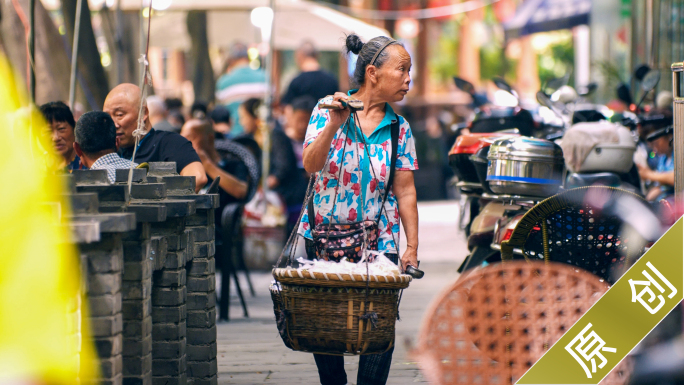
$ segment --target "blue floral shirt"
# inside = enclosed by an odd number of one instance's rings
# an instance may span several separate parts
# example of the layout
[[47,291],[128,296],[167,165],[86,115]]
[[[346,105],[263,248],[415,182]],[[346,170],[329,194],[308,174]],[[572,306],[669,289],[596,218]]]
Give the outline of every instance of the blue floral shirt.
[[[418,165],[414,139],[408,122],[394,112],[390,105],[386,103],[385,116],[370,136],[364,138],[368,146],[368,157],[361,139],[362,131],[356,128],[356,134],[359,144],[355,142],[353,129],[349,130],[348,137],[343,131],[344,125],[337,132],[332,142],[329,154],[330,160],[316,176],[320,177],[315,187],[314,203],[315,215],[315,224],[330,223],[346,223],[368,220],[377,221],[385,191],[392,148],[390,127],[393,122],[399,121],[398,149],[395,170],[418,170]],[[394,239],[399,242],[400,221],[397,200],[391,188],[386,204],[379,221],[379,252],[398,253],[398,245],[395,245]],[[313,110],[307,130],[304,148],[311,144],[323,130],[330,118],[329,112],[317,105]],[[305,211],[297,233],[309,239],[312,238],[309,222],[308,212]],[[331,215],[340,168],[342,173],[340,185],[334,211]],[[319,103],[332,103],[332,96],[320,99]],[[350,95],[357,90],[351,90]]]

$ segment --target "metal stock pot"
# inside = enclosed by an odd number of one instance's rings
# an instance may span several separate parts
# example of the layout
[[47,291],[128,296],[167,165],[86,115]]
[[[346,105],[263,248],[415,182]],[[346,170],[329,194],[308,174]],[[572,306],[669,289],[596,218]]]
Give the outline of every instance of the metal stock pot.
[[562,184],[564,162],[562,148],[551,141],[526,137],[510,137],[497,140],[491,145],[487,158],[488,160],[487,179],[490,189],[497,194],[547,197],[556,194]]

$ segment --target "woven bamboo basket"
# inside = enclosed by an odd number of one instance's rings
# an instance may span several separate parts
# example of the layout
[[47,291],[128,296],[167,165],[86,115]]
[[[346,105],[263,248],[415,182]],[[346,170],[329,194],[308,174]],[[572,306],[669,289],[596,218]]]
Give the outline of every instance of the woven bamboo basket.
[[385,276],[371,276],[369,281],[365,275],[353,274],[330,274],[302,272],[292,268],[277,268],[272,271],[280,286],[272,288],[271,293],[274,306],[274,311],[280,334],[286,346],[296,351],[336,355],[359,355],[384,353],[394,345],[400,290],[408,287],[412,277],[407,275]]

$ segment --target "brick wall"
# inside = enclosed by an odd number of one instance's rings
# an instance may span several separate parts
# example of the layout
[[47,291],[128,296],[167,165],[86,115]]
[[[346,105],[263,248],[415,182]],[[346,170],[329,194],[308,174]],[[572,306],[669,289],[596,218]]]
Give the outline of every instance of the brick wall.
[[[73,214],[67,219],[83,259],[84,294],[91,314],[83,322],[89,322],[101,369],[101,378],[96,382],[106,384],[217,384],[216,341],[214,211],[218,206],[218,195],[198,195],[194,193],[194,177],[183,177],[175,174],[175,163],[150,163],[150,170],[134,169],[133,184],[129,195],[127,170],[118,170],[115,183],[110,185],[104,170],[78,171],[68,177],[72,190],[69,195]],[[78,305],[68,308],[68,316],[73,318],[81,314]],[[80,335],[75,331],[74,341],[79,342]]]

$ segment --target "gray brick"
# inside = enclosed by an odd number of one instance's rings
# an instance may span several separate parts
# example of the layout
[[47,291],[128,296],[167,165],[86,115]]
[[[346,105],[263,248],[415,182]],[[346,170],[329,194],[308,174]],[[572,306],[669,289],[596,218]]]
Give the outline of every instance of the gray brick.
[[142,320],[128,320],[124,323],[123,330],[123,334],[124,338],[142,338],[148,336],[152,333],[152,317],[148,317]]
[[197,253],[196,247],[193,246],[196,244],[194,231],[191,229],[186,229],[185,231],[188,235],[188,245],[186,249],[186,262],[191,261],[195,257],[200,256]]
[[115,336],[122,332],[123,322],[123,318],[121,313],[112,316],[100,317],[91,317],[89,321],[91,326],[91,333],[93,337],[108,337]]
[[89,296],[88,299],[90,315],[93,316],[104,316],[113,315],[121,312],[122,306],[121,295],[117,293],[118,294],[109,294],[98,296]]
[[188,385],[187,378],[185,371],[179,376],[153,376],[152,385]]
[[[147,178],[147,170],[143,168],[133,168],[132,171],[132,182],[137,183],[146,182]],[[130,169],[116,169],[115,172],[115,183],[128,183],[130,171]]]
[[143,184],[133,184],[131,187],[131,197],[135,199],[162,199],[166,197],[166,185],[162,183],[145,183]]
[[186,322],[182,322],[178,324],[166,323],[154,323],[152,335],[153,341],[177,341],[181,339],[186,337]]
[[[168,190],[182,190],[189,194],[194,194],[196,184],[194,176],[164,176],[162,179],[166,186]],[[176,191],[176,193],[184,193],[180,191]]]
[[113,357],[122,354],[122,339],[121,335],[116,335],[116,336],[104,338],[99,338],[92,340],[99,357],[104,358]]
[[122,353],[124,357],[141,357],[152,353],[152,337],[150,333],[146,338],[142,339],[138,338],[123,338],[123,349]]
[[189,361],[208,361],[217,358],[217,343],[216,342],[206,345],[187,345],[186,350],[187,357]]
[[167,217],[167,213],[166,206],[160,203],[156,204],[150,203],[148,200],[146,204],[144,204],[134,201],[129,205],[125,207],[127,212],[135,213],[137,222],[149,223],[150,222],[163,222]]
[[152,366],[152,370],[153,376],[177,376],[181,374],[186,372],[186,358],[184,355],[183,357],[174,359],[153,359]]
[[214,240],[215,232],[215,228],[213,224],[208,226],[200,226],[186,227],[186,230],[192,230],[194,234],[195,238],[195,242],[206,242]]
[[187,326],[194,328],[209,328],[216,325],[216,308],[211,308],[210,310],[202,311],[192,311],[188,312],[187,317]]
[[172,341],[153,341],[153,352],[155,359],[172,358],[180,358],[186,354],[186,338],[181,338],[183,339]]
[[195,258],[188,264],[188,276],[207,276],[215,274],[215,258]]
[[209,258],[215,256],[215,241],[209,242],[201,242],[195,243],[194,248],[194,258]]
[[111,378],[103,378],[92,380],[81,380],[81,384],[84,385],[122,385],[122,378],[123,380],[122,374],[117,375]]
[[151,371],[149,372],[144,374],[140,376],[127,376],[123,378],[123,385],[152,385],[152,375]]
[[118,293],[121,289],[121,279],[122,277],[120,273],[108,273],[106,274],[89,274],[87,282],[88,282],[87,290],[88,294],[92,294],[97,295]]
[[201,277],[192,276],[187,279],[187,290],[190,292],[213,292],[215,289],[215,276]]
[[168,235],[166,236],[181,234],[184,232],[185,226],[185,217],[177,217],[175,218],[167,218],[167,220],[163,222],[157,223],[152,223],[152,234],[155,235]]
[[154,265],[157,270],[164,266],[167,257],[168,251],[168,240],[166,236],[153,236],[151,239],[151,257],[154,261]]
[[184,267],[179,269],[165,269],[158,271],[154,273],[154,282],[156,287],[178,287],[182,286],[186,284],[186,271]]
[[154,177],[170,175],[178,175],[176,171],[177,167],[175,162],[148,162],[149,168],[147,174],[148,177]]
[[174,251],[187,248],[188,242],[188,233],[183,232],[180,234],[170,234],[166,235],[168,242],[168,251]]
[[184,286],[180,288],[164,288],[154,286],[152,294],[152,302],[154,306],[178,306],[184,304],[186,299],[186,287]]
[[130,231],[122,234],[122,240],[127,241],[140,241],[149,240],[151,236],[151,227],[150,223],[138,223],[135,230]]
[[152,312],[152,302],[150,298],[142,300],[134,299],[136,300],[124,300],[122,310],[123,314],[127,321],[130,320],[141,320],[151,316]]
[[123,357],[123,376],[141,376],[152,371],[152,354],[148,354],[141,357]]
[[124,264],[123,281],[137,281],[145,279],[151,278],[154,267],[154,262],[149,259],[144,260],[136,262],[125,262]]
[[188,380],[188,384],[191,385],[218,385],[218,380],[217,375],[216,375],[206,378],[191,378]]
[[114,273],[122,271],[123,263],[122,256],[123,251],[120,245],[110,250],[92,250],[85,253],[88,257],[88,273],[91,274]]
[[165,262],[163,266],[155,266],[159,268],[172,269],[178,269],[183,268],[186,262],[186,250],[177,250],[173,252],[168,252],[166,258]]
[[189,378],[204,378],[212,376],[217,375],[217,360],[212,360],[210,361],[193,362],[189,361],[187,363],[187,374]]
[[187,328],[187,338],[188,344],[195,345],[202,345],[214,343],[217,339],[217,335],[216,326],[209,328]]
[[151,245],[149,239],[144,241],[127,241],[123,242],[124,260],[127,262],[139,262],[147,260],[151,260],[150,252],[151,250]]
[[[121,292],[124,300],[143,299],[147,299],[151,298],[152,286],[152,278],[144,278],[146,279],[135,281],[123,281]],[[125,308],[125,302],[124,305]]]
[[195,214],[190,216],[186,217],[186,226],[206,226],[215,224],[215,214],[213,210],[201,209],[197,209]]
[[153,307],[152,312],[152,317],[159,322],[164,323],[179,323],[187,319],[187,314],[186,305],[180,305],[182,306],[164,307]]
[[215,292],[199,293],[193,293],[191,292],[187,294],[187,311],[196,310],[204,310],[214,308],[216,305],[216,297]]
[[104,378],[111,378],[116,376],[120,376],[122,372],[122,364],[123,364],[121,354],[113,357],[107,358],[101,358],[100,360],[101,376]]

